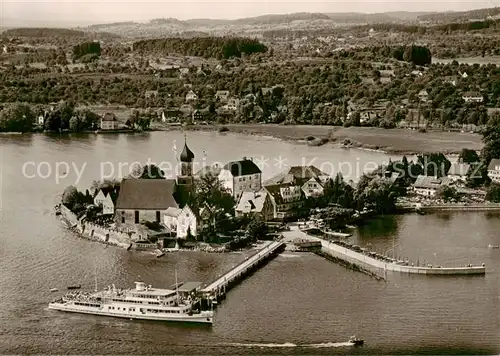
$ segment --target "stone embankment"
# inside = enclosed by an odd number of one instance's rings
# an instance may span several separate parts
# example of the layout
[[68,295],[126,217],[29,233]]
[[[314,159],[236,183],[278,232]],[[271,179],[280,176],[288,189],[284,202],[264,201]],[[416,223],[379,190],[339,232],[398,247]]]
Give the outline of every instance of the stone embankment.
[[76,215],[63,205],[59,204],[55,210],[60,212],[61,219],[74,231],[78,233],[82,237],[94,241],[124,248],[130,248],[134,234],[125,232],[115,229],[106,228],[102,226],[88,222],[83,223],[79,221]]

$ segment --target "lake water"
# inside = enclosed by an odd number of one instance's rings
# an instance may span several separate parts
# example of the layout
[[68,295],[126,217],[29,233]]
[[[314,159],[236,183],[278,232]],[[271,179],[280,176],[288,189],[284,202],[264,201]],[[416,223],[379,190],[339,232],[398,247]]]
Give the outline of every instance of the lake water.
[[[100,289],[115,282],[118,288],[131,286],[139,277],[156,287],[170,287],[174,282],[174,267],[178,272],[180,281],[194,280],[208,282],[245,258],[250,252],[226,254],[181,253],[169,254],[160,259],[143,252],[130,252],[81,239],[70,232],[53,215],[52,207],[66,186],[75,183],[78,175],[70,168],[65,172],[68,176],[57,181],[53,174],[45,178],[37,176],[35,167],[45,161],[54,170],[57,162],[66,162],[80,169],[87,163],[77,187],[84,190],[101,173],[101,162],[122,163],[153,161],[175,163],[173,140],[180,153],[184,139],[181,132],[157,132],[143,135],[31,136],[0,136],[0,196],[0,354],[25,353],[54,354],[282,354],[413,354],[417,353],[490,354],[500,352],[499,293],[500,251],[486,248],[489,244],[500,245],[500,215],[488,213],[465,213],[393,216],[376,219],[353,233],[352,241],[379,251],[387,251],[394,246],[397,254],[416,260],[449,265],[487,263],[487,276],[448,278],[389,274],[387,282],[377,281],[363,274],[351,271],[311,254],[284,253],[229,292],[226,299],[216,311],[216,321],[212,328],[126,320],[46,311],[46,305],[57,295],[48,291],[54,287],[64,290],[68,285],[79,284],[86,288],[93,288],[96,270]],[[218,161],[223,163],[246,156],[268,163],[263,170],[264,178],[268,178],[286,168],[282,164],[301,164],[303,160],[319,167],[325,161],[337,166],[342,162],[347,179],[355,179],[359,173],[354,166],[349,173],[346,162],[361,169],[371,162],[377,164],[388,160],[388,156],[373,152],[291,144],[272,139],[213,133],[189,133],[188,143],[192,151],[208,163]],[[347,347],[345,343],[352,333],[362,337],[367,344],[362,348]],[[42,177],[49,172],[42,166]]]

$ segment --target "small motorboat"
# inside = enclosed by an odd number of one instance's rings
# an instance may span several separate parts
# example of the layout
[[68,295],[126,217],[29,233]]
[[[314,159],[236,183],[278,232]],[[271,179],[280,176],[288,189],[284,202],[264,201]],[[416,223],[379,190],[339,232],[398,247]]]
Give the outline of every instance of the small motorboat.
[[349,338],[349,343],[353,344],[355,346],[360,346],[364,344],[364,340],[360,339],[355,336],[351,336],[350,340]]
[[488,248],[496,249],[500,249],[500,246],[496,245],[490,245],[492,244],[488,245]]
[[67,288],[68,290],[72,290],[81,289],[81,285],[76,285],[74,286],[68,286]]
[[51,287],[50,292],[56,292],[59,290],[56,288],[52,288]]

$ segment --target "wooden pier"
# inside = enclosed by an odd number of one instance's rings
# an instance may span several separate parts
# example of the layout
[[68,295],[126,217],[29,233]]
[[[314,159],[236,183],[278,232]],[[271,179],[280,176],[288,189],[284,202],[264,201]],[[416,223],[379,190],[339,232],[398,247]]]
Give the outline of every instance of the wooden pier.
[[207,300],[219,300],[223,299],[227,291],[233,286],[257,269],[259,266],[284,249],[285,245],[284,241],[273,241],[253,255],[221,276],[200,291]]

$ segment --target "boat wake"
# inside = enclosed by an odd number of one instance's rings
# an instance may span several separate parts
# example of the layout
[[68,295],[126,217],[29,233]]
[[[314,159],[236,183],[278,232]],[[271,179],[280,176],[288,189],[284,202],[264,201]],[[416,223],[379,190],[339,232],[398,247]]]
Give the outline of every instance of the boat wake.
[[246,347],[250,348],[252,347],[267,348],[291,348],[295,347],[312,348],[332,348],[345,347],[349,347],[354,345],[353,343],[346,341],[348,342],[331,342],[312,344],[296,344],[287,342],[282,344],[278,343],[225,343],[224,346],[242,347]]
[[281,344],[277,343],[228,343],[223,345],[226,345],[224,346],[244,347],[267,347],[271,348],[288,347],[297,347],[298,345],[291,343],[285,343]]

